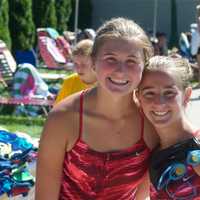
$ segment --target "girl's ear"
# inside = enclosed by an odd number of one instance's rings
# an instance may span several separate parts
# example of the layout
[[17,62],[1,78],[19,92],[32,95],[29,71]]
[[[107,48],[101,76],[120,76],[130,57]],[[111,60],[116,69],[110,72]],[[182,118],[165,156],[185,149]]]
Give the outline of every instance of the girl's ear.
[[192,87],[187,87],[185,90],[184,100],[183,104],[184,102],[184,106],[188,106],[187,105],[190,100],[190,99],[192,92]]
[[137,89],[135,90],[134,91],[134,95],[138,100],[139,98],[139,90]]
[[140,106],[139,93],[138,89],[136,89],[135,91],[134,89],[133,96],[133,101],[137,104],[135,105]]
[[94,58],[91,58],[91,65],[94,72],[95,70],[95,63]]

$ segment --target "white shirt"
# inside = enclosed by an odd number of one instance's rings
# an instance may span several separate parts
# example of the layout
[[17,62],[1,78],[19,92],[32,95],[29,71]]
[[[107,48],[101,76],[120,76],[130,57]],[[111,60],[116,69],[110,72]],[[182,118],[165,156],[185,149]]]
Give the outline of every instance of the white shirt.
[[198,30],[198,28],[192,28],[191,31],[191,53],[193,56],[196,55],[200,46],[200,34]]

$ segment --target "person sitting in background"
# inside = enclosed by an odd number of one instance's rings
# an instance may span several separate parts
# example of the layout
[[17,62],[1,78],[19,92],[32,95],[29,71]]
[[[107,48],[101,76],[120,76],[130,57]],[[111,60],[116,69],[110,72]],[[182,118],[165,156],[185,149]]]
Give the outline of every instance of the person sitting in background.
[[157,32],[156,35],[156,39],[157,37],[158,41],[157,45],[159,50],[159,54],[157,55],[167,55],[168,53],[167,41],[166,34],[163,32]]
[[96,34],[95,30],[94,30],[90,28],[87,28],[83,30],[79,30],[79,32],[77,34],[77,41],[80,42],[82,40],[88,39],[93,40],[95,39]]
[[77,44],[72,51],[72,57],[76,72],[78,72],[69,76],[65,79],[57,97],[55,103],[56,104],[66,97],[72,94],[80,91],[92,86],[96,81],[96,77],[94,72],[91,66],[92,64],[90,56],[92,50],[93,42],[92,40],[86,39],[82,40],[78,43]]
[[[13,81],[12,92],[12,96],[17,99],[28,99],[35,98],[50,99],[54,99],[55,96],[49,91],[49,87],[41,77],[39,73],[36,68],[32,65],[28,63],[25,63],[18,65],[18,68],[14,76]],[[35,106],[29,105],[25,107],[22,105],[16,107],[15,114],[18,115],[22,114],[33,116],[37,116],[40,109],[38,106]]]
[[196,10],[196,23],[190,25],[191,29],[191,54],[195,59],[196,57],[196,59],[198,66],[198,72],[199,70],[198,77],[198,82],[199,80],[198,88],[200,85],[200,5],[197,5]]
[[185,57],[191,61],[192,61],[192,58],[190,50],[191,46],[190,47],[191,39],[191,33],[189,32],[182,32],[180,35],[179,41],[179,45],[180,53],[183,57]]

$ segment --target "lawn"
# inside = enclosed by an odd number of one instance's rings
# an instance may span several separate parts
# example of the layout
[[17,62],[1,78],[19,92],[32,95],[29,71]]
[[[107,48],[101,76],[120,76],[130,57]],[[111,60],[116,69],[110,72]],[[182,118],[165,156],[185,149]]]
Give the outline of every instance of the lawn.
[[40,137],[41,132],[45,121],[46,119],[43,117],[31,118],[33,117],[26,117],[7,115],[0,115],[0,127],[4,128],[10,131],[11,132],[17,132],[15,131],[26,133],[31,136],[34,137]]
[[[39,117],[34,117],[34,118],[26,116],[27,117],[19,116],[14,116],[13,114],[14,106],[0,105],[0,128],[3,128],[8,130],[11,132],[15,132],[17,131],[26,133],[31,136],[34,137],[40,137],[40,135],[44,125],[44,123],[46,119],[44,115]],[[51,70],[43,68],[38,68],[39,73],[58,74],[66,74],[66,76],[71,74],[72,72],[73,71],[57,70]],[[10,96],[10,92],[11,88],[7,88],[1,84],[0,85],[0,95],[6,97]],[[49,80],[45,80],[49,86],[55,86],[60,87],[62,83],[62,80],[58,79],[60,80],[53,80],[55,81]]]

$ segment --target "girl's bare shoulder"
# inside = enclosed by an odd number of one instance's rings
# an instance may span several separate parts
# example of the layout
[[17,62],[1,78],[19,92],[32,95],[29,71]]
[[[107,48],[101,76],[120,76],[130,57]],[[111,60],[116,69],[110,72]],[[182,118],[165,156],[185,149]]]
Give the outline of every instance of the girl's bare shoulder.
[[56,105],[49,113],[48,117],[45,124],[43,134],[46,134],[51,135],[54,137],[58,137],[62,140],[64,140],[68,143],[70,144],[74,142],[78,136],[79,132],[78,133],[79,123],[79,119],[80,99],[80,92],[76,94],[71,96],[65,99],[61,102]]

